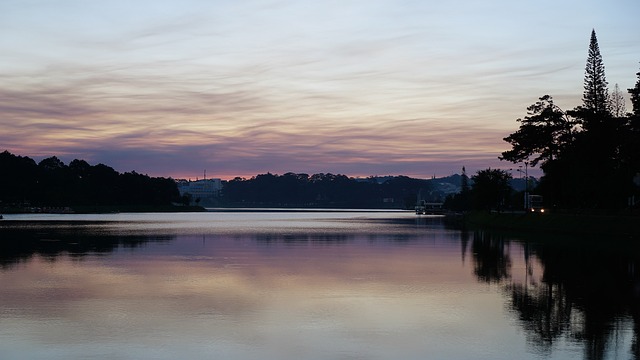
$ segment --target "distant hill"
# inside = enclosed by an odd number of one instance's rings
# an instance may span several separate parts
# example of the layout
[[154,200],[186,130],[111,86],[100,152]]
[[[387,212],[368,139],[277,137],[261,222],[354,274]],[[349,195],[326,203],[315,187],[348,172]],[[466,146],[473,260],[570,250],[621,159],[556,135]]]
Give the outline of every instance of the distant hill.
[[[385,184],[395,187],[402,183],[407,187],[415,190],[416,198],[423,200],[438,202],[443,201],[447,196],[461,192],[462,179],[462,175],[457,174],[444,177],[427,179],[421,179],[411,178],[404,176],[374,176],[367,178],[358,178],[357,181],[373,183],[382,185]],[[510,185],[514,191],[519,192],[525,191],[526,185],[525,179],[521,178],[510,179]],[[535,189],[539,183],[537,179],[530,177],[529,184],[529,190]],[[473,186],[473,180],[469,177],[469,186]]]
[[[454,174],[449,176],[441,178],[436,178],[428,180],[428,181],[434,189],[441,192],[446,195],[457,193],[461,192],[462,176],[458,174]],[[469,180],[469,185],[471,185],[473,181]]]

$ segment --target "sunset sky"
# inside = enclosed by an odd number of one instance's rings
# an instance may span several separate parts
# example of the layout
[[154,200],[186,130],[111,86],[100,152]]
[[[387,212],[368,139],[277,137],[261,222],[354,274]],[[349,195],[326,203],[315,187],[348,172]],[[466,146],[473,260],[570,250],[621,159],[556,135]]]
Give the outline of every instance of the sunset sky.
[[548,93],[563,110],[580,105],[590,32],[596,30],[610,88],[618,83],[626,98],[640,68],[640,0],[440,1],[343,0],[339,1],[249,0],[3,0],[0,4],[0,149],[39,160],[54,154],[67,163],[76,158],[112,166],[119,171],[135,171],[151,175],[196,179],[206,169],[208,177],[248,177],[261,173],[339,173],[352,176],[403,175],[415,177],[448,176],[466,167],[469,174],[488,167],[515,167],[496,158],[509,145],[501,139],[518,128],[517,118],[526,116],[526,107]]

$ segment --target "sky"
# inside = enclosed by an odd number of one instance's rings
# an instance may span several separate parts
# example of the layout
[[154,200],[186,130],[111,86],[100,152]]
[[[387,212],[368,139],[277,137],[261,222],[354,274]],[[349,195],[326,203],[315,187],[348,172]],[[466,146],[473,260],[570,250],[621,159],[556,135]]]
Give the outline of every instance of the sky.
[[221,178],[248,177],[263,173],[337,173],[351,176],[402,175],[420,178],[458,174],[465,165],[468,175],[485,168],[515,168],[519,165],[498,161],[499,154],[510,148],[502,139],[519,128],[516,119],[526,116],[526,108],[547,93],[565,111],[581,104],[584,74],[591,30],[595,28],[610,88],[619,83],[631,110],[626,89],[634,86],[640,66],[640,2],[636,0],[543,0],[539,1],[405,0],[228,0],[4,0],[0,2],[0,149],[39,160],[56,155],[66,163],[76,158],[108,165],[119,171],[135,171],[153,176],[196,179],[204,176]]

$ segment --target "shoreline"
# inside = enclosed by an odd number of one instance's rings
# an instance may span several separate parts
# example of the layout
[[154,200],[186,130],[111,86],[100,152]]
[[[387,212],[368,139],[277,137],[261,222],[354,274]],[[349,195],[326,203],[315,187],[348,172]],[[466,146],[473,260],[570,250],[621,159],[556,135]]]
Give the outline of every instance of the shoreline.
[[535,214],[529,213],[505,213],[471,212],[463,215],[460,221],[466,226],[474,228],[515,231],[534,233],[549,233],[583,235],[612,235],[636,239],[640,239],[640,216],[636,214],[619,215],[576,214],[554,213]]

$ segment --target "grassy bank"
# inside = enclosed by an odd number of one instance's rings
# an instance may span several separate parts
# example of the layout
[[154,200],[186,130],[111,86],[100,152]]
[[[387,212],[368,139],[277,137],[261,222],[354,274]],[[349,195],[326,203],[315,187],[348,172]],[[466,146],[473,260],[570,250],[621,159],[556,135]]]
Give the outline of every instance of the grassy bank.
[[520,213],[503,213],[473,212],[465,215],[463,221],[469,227],[537,233],[582,234],[595,235],[602,234],[615,235],[627,237],[640,238],[640,215],[596,215],[548,213],[542,214]]

